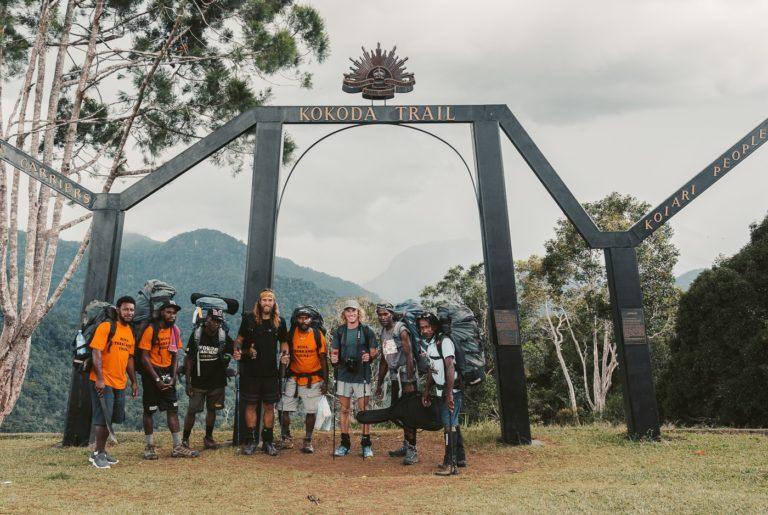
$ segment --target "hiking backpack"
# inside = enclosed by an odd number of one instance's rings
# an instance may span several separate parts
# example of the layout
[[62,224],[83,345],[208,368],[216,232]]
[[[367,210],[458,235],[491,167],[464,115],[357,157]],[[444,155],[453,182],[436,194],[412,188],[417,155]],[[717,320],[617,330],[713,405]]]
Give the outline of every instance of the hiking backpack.
[[[150,325],[153,329],[153,335],[151,345],[153,348],[157,342],[160,325],[160,320],[159,309],[162,304],[173,299],[176,293],[176,289],[168,283],[155,279],[149,279],[144,285],[136,297],[135,312],[133,320],[133,329],[135,340],[135,355],[138,356],[139,352],[138,346],[143,335]],[[142,367],[136,367],[141,372]]]
[[[485,379],[485,358],[479,326],[475,317],[471,310],[466,305],[448,300],[438,307],[437,315],[441,322],[443,334],[449,337],[454,344],[456,368],[459,375],[460,384],[467,386],[479,384]],[[439,343],[437,347],[441,357],[443,352]]]
[[80,356],[76,355],[74,360],[75,364],[79,365],[82,372],[89,372],[92,365],[92,352],[90,346],[95,335],[96,330],[101,323],[106,322],[110,322],[110,329],[108,334],[107,345],[105,350],[109,350],[116,331],[116,327],[118,316],[116,307],[108,302],[93,300],[85,308],[81,330],[84,337],[86,352]]
[[424,312],[424,307],[416,300],[410,299],[394,306],[394,317],[395,321],[403,323],[408,331],[411,342],[418,374],[423,375],[428,373],[430,369],[429,365],[429,361],[426,355],[426,344],[420,334],[416,320],[417,317]]

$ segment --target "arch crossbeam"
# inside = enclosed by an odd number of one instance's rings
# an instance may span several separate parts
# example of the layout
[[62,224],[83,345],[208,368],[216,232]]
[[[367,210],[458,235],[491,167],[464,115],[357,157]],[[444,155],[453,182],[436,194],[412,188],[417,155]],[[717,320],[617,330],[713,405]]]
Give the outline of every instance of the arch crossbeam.
[[26,153],[3,140],[0,140],[0,159],[21,171],[79,205],[89,210],[93,210],[97,197],[95,193]]
[[768,118],[727,150],[659,205],[638,221],[629,231],[637,245],[650,236],[673,216],[689,205],[694,200],[715,183],[725,176],[736,166],[753,153],[768,140]]

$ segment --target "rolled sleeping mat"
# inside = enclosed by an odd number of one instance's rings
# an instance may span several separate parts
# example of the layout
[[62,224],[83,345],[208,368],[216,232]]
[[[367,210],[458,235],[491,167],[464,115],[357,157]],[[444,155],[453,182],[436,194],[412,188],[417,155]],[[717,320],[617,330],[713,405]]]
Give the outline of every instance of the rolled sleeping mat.
[[197,304],[198,300],[202,299],[207,297],[222,300],[226,305],[226,312],[231,315],[235,315],[239,309],[239,302],[235,299],[223,297],[222,295],[218,294],[193,293],[190,298],[191,304]]
[[422,403],[420,395],[407,395],[388,408],[373,410],[358,411],[356,418],[359,423],[366,424],[373,424],[391,422],[401,426],[431,431],[443,430],[443,426],[436,398],[432,397],[430,407],[425,407]]

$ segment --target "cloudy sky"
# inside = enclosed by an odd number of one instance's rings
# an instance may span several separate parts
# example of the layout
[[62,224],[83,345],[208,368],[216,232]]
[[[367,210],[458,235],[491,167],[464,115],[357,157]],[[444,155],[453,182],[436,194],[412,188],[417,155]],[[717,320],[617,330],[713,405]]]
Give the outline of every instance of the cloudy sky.
[[[331,57],[322,65],[311,65],[315,87],[310,91],[291,86],[275,87],[275,105],[339,104],[366,105],[362,98],[341,92],[341,80],[350,56],[359,56],[361,46],[397,46],[417,80],[414,92],[394,100],[403,104],[507,104],[581,202],[594,201],[615,190],[657,204],[768,116],[768,46],[765,32],[768,2],[740,0],[720,1],[484,1],[480,2],[436,1],[341,2],[329,0],[312,2],[325,18],[331,40]],[[278,254],[308,266],[363,283],[380,273],[397,253],[419,243],[456,238],[480,239],[478,217],[471,187],[462,163],[447,147],[427,136],[397,127],[374,126],[349,130],[320,144],[298,165],[282,204],[277,238]],[[763,218],[768,208],[768,151],[761,150],[672,220],[676,243],[682,250],[677,272],[710,265],[718,254],[732,254],[747,242],[749,223]],[[248,225],[250,178],[204,163],[128,213],[125,229],[162,240],[198,227],[216,228],[244,240]],[[517,259],[540,252],[560,211],[507,140],[503,138],[513,252]],[[468,126],[429,126],[456,147],[472,167],[472,151]],[[335,127],[291,126],[289,130],[302,150]]]

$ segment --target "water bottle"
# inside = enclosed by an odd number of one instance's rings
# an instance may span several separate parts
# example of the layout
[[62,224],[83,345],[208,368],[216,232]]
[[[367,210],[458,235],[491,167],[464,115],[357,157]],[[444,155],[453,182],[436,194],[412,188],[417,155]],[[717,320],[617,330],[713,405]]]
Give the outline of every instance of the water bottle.
[[87,353],[86,342],[82,330],[78,330],[78,332],[75,340],[76,348],[76,355],[79,356],[85,355]]

